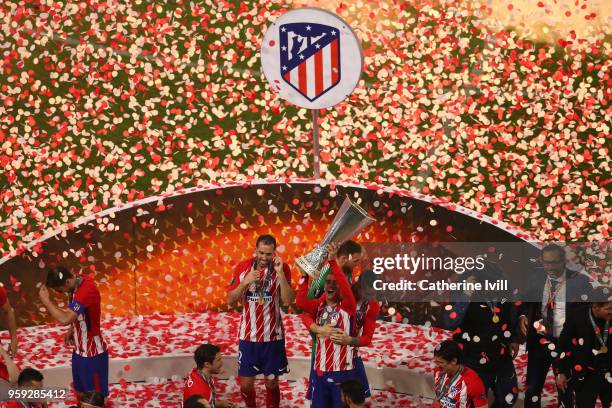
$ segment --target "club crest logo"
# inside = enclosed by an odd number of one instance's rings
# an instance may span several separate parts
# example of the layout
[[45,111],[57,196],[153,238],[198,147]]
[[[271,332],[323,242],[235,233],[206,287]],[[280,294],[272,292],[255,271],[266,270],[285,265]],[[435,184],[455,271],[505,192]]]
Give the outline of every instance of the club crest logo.
[[286,12],[269,25],[264,36],[261,47],[261,58],[262,68],[271,89],[284,99],[300,107],[311,109],[329,108],[345,100],[354,90],[360,80],[363,64],[363,58],[359,41],[349,25],[336,15],[325,10],[314,8],[301,8]]
[[314,101],[339,83],[341,79],[340,58],[340,38],[339,31],[334,27],[326,25],[313,23],[292,23],[279,26],[280,52],[280,73],[284,81],[310,101]]

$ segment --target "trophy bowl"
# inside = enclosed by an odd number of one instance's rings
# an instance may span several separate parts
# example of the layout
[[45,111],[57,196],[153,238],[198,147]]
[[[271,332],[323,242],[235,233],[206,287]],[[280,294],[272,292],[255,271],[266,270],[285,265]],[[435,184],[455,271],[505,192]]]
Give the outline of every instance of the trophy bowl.
[[303,272],[315,279],[318,273],[325,262],[328,254],[326,249],[329,244],[334,243],[342,243],[352,238],[376,220],[369,216],[366,211],[347,197],[339,209],[330,227],[322,241],[309,253],[295,260],[296,266]]

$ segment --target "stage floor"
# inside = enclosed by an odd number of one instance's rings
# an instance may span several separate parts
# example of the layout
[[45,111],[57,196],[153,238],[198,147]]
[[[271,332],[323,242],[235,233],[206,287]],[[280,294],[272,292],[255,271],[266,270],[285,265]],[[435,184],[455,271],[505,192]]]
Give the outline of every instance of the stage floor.
[[[128,360],[142,357],[183,356],[191,354],[199,344],[207,342],[219,345],[226,356],[237,354],[237,329],[239,321],[239,313],[190,313],[188,314],[164,315],[159,314],[131,317],[108,317],[103,320],[103,331],[109,346],[111,359],[127,359],[122,372],[129,373],[131,368]],[[380,369],[398,368],[420,375],[431,374],[433,347],[439,342],[450,337],[450,332],[435,328],[380,322],[371,347],[362,349],[361,353],[365,364]],[[180,406],[181,378],[178,374],[172,378],[162,378],[154,372],[148,372],[144,382],[131,382],[121,378],[111,388],[111,400],[115,407],[162,407]],[[21,367],[33,366],[39,369],[70,366],[70,350],[62,345],[63,326],[50,326],[19,328],[20,349],[17,361]],[[283,318],[286,335],[288,359],[310,357],[310,337],[297,316],[286,314]],[[414,407],[431,405],[430,399],[401,394],[394,390],[393,378],[386,378],[383,389],[375,390],[372,407]],[[309,405],[304,402],[306,378],[305,374],[301,381],[282,381],[283,407],[304,407]],[[236,378],[231,377],[221,382],[221,393],[234,396],[233,400],[240,402]],[[515,362],[521,388],[524,383],[527,357],[523,350]],[[549,376],[543,397],[544,406],[553,406],[553,379]],[[6,345],[6,332],[2,333]],[[59,408],[66,404],[53,404]],[[230,371],[235,367],[223,367]]]

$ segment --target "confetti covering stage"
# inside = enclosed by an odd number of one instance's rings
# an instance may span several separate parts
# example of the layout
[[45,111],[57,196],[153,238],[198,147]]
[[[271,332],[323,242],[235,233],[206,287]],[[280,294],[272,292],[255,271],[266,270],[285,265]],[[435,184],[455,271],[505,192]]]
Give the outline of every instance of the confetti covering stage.
[[[237,352],[236,336],[239,319],[238,313],[192,313],[188,314],[165,315],[159,314],[126,318],[115,317],[104,319],[103,326],[110,347],[112,359],[125,359],[118,371],[127,377],[134,368],[129,363],[130,358],[191,355],[197,345],[203,342],[211,342],[221,346],[225,355],[235,356]],[[366,365],[385,373],[385,369],[399,369],[425,376],[423,381],[430,381],[433,348],[436,343],[450,337],[450,332],[435,328],[384,322],[380,322],[371,347],[363,349],[362,355]],[[175,373],[173,377],[161,378],[151,372],[137,383],[118,377],[111,389],[111,398],[114,407],[178,407],[182,385],[182,373]],[[22,355],[37,357],[20,359],[20,365],[47,369],[70,365],[70,352],[61,343],[62,328],[55,326],[39,326],[21,329]],[[373,406],[394,408],[431,406],[431,399],[398,392],[402,377],[384,377],[384,385],[373,394]],[[300,320],[295,315],[287,314],[283,319],[287,334],[287,348],[289,359],[310,357],[309,337]],[[307,406],[304,401],[306,373],[301,373],[304,377],[294,381],[282,381],[284,407],[301,408]],[[235,378],[237,367],[227,367],[221,391],[232,396],[235,402],[240,402]],[[524,382],[527,355],[520,353],[516,361],[519,384]],[[554,406],[551,376],[542,398],[545,406]],[[291,374],[299,377],[300,373]]]

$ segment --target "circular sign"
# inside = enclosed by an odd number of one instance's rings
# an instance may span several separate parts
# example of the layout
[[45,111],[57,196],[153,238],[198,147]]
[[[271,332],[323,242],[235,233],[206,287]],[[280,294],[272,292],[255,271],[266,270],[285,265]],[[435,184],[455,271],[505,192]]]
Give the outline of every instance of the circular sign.
[[303,108],[315,109],[331,107],[346,99],[352,92],[360,79],[363,63],[361,48],[357,38],[348,24],[333,13],[317,8],[302,8],[287,12],[278,18],[267,30],[261,48],[261,57],[264,74],[274,90],[284,99]]

